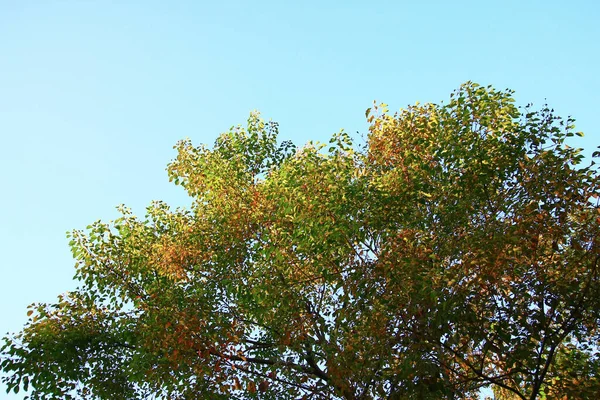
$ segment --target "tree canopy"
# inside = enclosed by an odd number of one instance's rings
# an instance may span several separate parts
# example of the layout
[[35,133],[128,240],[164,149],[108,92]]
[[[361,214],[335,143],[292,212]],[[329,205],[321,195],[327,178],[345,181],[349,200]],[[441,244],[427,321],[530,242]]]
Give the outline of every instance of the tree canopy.
[[69,235],[80,287],[59,297],[55,304],[33,304],[28,311],[29,321],[22,331],[5,338],[0,364],[8,390],[29,390],[32,399],[68,398],[271,399],[475,399],[482,388],[491,387],[498,399],[593,398],[600,394],[599,322],[600,314],[600,241],[599,174],[593,160],[586,165],[581,150],[567,145],[575,133],[572,118],[559,118],[550,108],[516,107],[511,90],[501,91],[467,82],[452,94],[447,104],[416,104],[391,115],[384,105],[375,105],[365,113],[370,126],[364,145],[356,145],[344,131],[334,134],[328,144],[310,143],[300,148],[277,139],[278,125],[252,113],[245,128],[235,127],[218,137],[213,147],[195,146],[187,139],[176,144],[177,158],[167,167],[170,179],[185,189],[193,201],[191,208],[172,209],[164,202],[153,202],[142,219],[121,205],[121,217],[109,223],[98,221]]

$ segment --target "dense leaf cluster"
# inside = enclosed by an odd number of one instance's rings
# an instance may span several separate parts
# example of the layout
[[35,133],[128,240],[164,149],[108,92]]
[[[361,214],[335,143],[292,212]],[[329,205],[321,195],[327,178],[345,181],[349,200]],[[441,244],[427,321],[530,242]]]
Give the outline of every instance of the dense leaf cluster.
[[168,166],[169,178],[186,189],[193,200],[192,208],[172,210],[162,202],[153,203],[142,220],[121,206],[122,217],[111,223],[96,222],[83,231],[72,231],[71,242],[81,287],[60,297],[56,304],[35,304],[29,310],[30,320],[22,332],[4,339],[1,367],[8,390],[30,389],[32,399],[69,398],[119,398],[406,399],[475,399],[482,387],[492,387],[498,399],[591,398],[600,396],[599,322],[600,312],[600,212],[597,203],[600,182],[594,162],[584,168],[582,152],[566,144],[573,134],[573,120],[556,117],[551,109],[516,108],[511,93],[467,83],[453,93],[448,104],[417,104],[392,115],[380,104],[366,111],[370,129],[366,145],[358,149],[344,131],[333,136],[329,144],[309,144],[297,150],[290,142],[277,143],[277,125],[251,114],[246,130],[239,126],[220,136],[211,149],[182,141],[176,147],[179,156]]

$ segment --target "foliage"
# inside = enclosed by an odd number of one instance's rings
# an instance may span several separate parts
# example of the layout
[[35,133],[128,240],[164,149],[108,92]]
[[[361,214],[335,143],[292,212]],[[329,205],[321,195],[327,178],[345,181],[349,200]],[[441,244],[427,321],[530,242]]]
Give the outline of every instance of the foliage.
[[184,140],[176,145],[178,156],[168,167],[170,179],[184,188],[194,200],[191,209],[171,209],[161,201],[153,203],[142,220],[121,206],[122,217],[111,223],[96,222],[83,231],[73,231],[70,239],[81,289],[61,296],[56,304],[32,304],[25,330],[5,339],[1,365],[9,390],[31,389],[31,398],[174,398],[437,399],[476,398],[482,387],[492,386],[498,398],[595,398],[600,394],[598,345],[600,308],[598,174],[593,162],[584,168],[582,152],[566,144],[573,134],[573,120],[556,117],[551,109],[516,108],[511,93],[467,83],[453,93],[448,104],[417,104],[392,115],[380,104],[366,111],[371,130],[365,147],[358,148],[343,131],[333,136],[329,145],[311,143],[298,150],[289,141],[277,146],[277,124],[263,122],[255,112],[250,116],[247,129],[234,128],[219,137],[211,149]]

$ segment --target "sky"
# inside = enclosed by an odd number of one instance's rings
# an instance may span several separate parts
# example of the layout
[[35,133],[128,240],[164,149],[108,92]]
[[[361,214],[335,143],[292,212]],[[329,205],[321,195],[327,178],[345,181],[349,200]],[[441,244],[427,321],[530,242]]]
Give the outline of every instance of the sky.
[[[280,137],[301,145],[310,140],[326,141],[341,128],[358,138],[368,133],[364,112],[374,101],[387,103],[392,111],[417,102],[447,102],[452,91],[468,80],[502,89],[513,88],[518,104],[551,105],[559,115],[575,117],[577,126],[586,136],[573,142],[590,154],[600,143],[599,103],[600,3],[595,0],[545,1],[321,1],[115,1],[22,1],[0,0],[0,194],[0,336],[20,330],[26,321],[26,306],[34,302],[54,302],[58,294],[75,288],[74,266],[65,233],[100,219],[107,221],[118,217],[115,207],[123,202],[141,217],[152,200],[163,200],[175,206],[190,204],[182,189],[169,182],[164,168],[175,155],[173,147],[178,140],[188,137],[196,144],[212,144],[218,134],[246,121],[251,110],[259,110],[264,118],[280,122]],[[0,383],[0,398],[21,399],[22,395],[6,395]]]

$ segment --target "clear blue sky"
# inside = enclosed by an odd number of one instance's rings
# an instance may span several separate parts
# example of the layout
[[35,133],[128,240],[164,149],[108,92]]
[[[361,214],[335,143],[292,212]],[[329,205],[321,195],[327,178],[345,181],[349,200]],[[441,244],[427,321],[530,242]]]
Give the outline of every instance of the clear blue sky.
[[0,334],[19,330],[26,320],[26,305],[38,301],[53,302],[57,294],[75,288],[73,262],[64,233],[99,219],[110,220],[117,216],[114,207],[124,202],[140,216],[152,199],[162,199],[174,205],[188,204],[182,190],[169,183],[164,169],[174,154],[172,147],[180,138],[189,137],[196,143],[212,143],[219,133],[245,122],[250,111],[258,108],[265,118],[280,122],[281,136],[301,144],[309,140],[326,140],[337,130],[366,133],[365,110],[375,99],[398,109],[412,103],[447,100],[451,91],[467,80],[516,90],[517,102],[541,105],[546,101],[561,115],[573,115],[586,137],[575,143],[591,151],[600,144],[599,101],[600,5],[598,1],[348,1],[94,1],[0,1],[0,253]]

